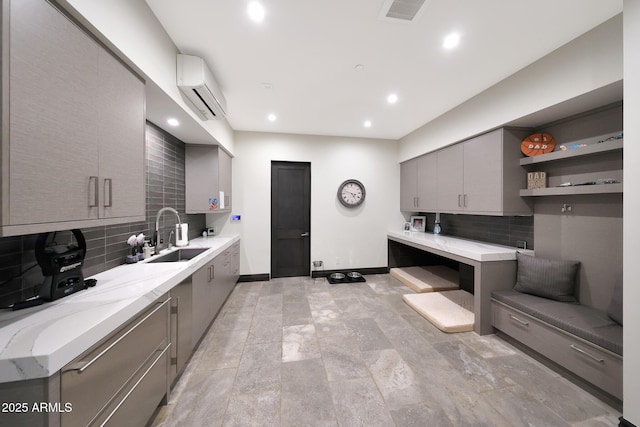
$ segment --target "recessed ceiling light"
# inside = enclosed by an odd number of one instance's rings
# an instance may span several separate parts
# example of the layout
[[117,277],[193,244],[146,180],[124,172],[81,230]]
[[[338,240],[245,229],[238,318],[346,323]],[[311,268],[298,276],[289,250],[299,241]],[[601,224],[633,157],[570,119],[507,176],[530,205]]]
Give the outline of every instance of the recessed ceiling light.
[[443,47],[446,49],[450,49],[457,46],[459,43],[460,39],[460,35],[457,33],[452,33],[445,37],[445,38],[443,42]]
[[372,126],[372,122],[370,120],[366,120],[367,121],[364,121],[363,125],[365,126],[363,127],[370,128]]
[[267,117],[270,122],[272,122],[276,121],[277,117],[275,114],[272,113],[267,116]]
[[264,7],[258,2],[254,1],[249,4],[247,11],[250,18],[251,19],[256,22],[261,22],[264,20],[265,12]]
[[362,64],[357,64],[354,68],[354,69],[356,72],[360,72],[364,70],[364,65]]
[[174,126],[174,127],[179,125],[180,124],[178,120],[174,118],[169,118],[167,121],[167,122],[170,126]]
[[398,97],[395,93],[391,93],[393,94],[388,95],[387,99],[388,103],[393,104],[397,102],[398,101]]

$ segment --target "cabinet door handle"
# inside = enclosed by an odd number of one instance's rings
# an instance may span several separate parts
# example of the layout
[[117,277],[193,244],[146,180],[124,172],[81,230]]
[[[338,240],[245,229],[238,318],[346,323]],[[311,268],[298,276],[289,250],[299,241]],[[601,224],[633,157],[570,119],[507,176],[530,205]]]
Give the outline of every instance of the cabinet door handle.
[[215,265],[210,265],[209,268],[209,282],[213,281],[215,276]]
[[171,296],[166,300],[158,304],[159,305],[127,331],[92,359],[86,362],[80,362],[73,367],[64,370],[64,372],[71,371],[76,371],[80,374],[82,373],[101,358],[114,347],[132,332],[158,311],[171,301]]
[[303,232],[305,233],[301,233],[300,237],[307,237],[309,236],[309,232]]
[[[89,207],[98,207],[99,201],[98,199],[99,195],[98,196],[99,190],[99,180],[98,176],[90,176],[89,179]],[[93,197],[91,197],[91,188],[93,187]],[[92,184],[93,181],[93,185]]]
[[529,324],[529,322],[522,320],[515,316],[510,314],[509,317],[513,320],[525,326],[528,326]]
[[419,201],[419,197],[416,197],[415,200],[416,205],[415,205],[416,207],[420,207]]
[[[111,178],[108,178],[104,179],[104,194],[105,202],[104,207],[112,207],[112,180]],[[108,194],[108,203],[106,202],[107,196]],[[107,189],[107,182],[108,184],[108,192]]]
[[458,207],[462,207],[461,204],[461,194],[458,194]]
[[599,363],[604,363],[604,359],[598,357],[594,355],[593,355],[579,347],[571,343],[570,347],[574,350],[586,356]]
[[467,206],[468,195],[466,194],[465,193],[463,198],[464,206],[464,207],[468,207]]

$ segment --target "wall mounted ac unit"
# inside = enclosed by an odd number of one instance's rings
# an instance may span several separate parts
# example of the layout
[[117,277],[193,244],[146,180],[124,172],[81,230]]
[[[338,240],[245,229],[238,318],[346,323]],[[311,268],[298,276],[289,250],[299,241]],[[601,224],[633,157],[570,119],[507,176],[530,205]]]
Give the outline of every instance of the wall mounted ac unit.
[[226,100],[215,80],[212,73],[207,66],[202,58],[196,56],[179,54],[177,56],[177,84],[188,100],[192,108],[202,120],[220,119],[226,116]]

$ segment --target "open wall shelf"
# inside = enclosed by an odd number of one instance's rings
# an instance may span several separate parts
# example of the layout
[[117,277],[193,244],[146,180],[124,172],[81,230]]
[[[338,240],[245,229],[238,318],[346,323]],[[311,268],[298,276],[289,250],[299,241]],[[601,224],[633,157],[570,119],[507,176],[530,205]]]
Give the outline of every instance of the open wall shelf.
[[550,162],[585,156],[589,156],[609,152],[621,151],[623,148],[623,139],[618,140],[609,141],[584,147],[571,149],[564,151],[556,151],[549,153],[520,159],[520,165],[523,166]]
[[623,183],[616,183],[614,184],[586,185],[579,186],[557,187],[553,187],[534,189],[526,189],[520,190],[520,196],[525,197],[553,196],[568,195],[600,194],[606,194],[623,193]]

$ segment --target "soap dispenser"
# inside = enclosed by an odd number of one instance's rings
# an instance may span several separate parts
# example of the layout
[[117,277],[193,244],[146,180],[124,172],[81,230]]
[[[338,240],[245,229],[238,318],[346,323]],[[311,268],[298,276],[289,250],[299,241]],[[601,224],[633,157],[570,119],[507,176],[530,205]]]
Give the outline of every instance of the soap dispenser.
[[433,232],[434,235],[438,235],[442,233],[442,230],[440,222],[440,214],[438,213],[436,213],[436,215]]

